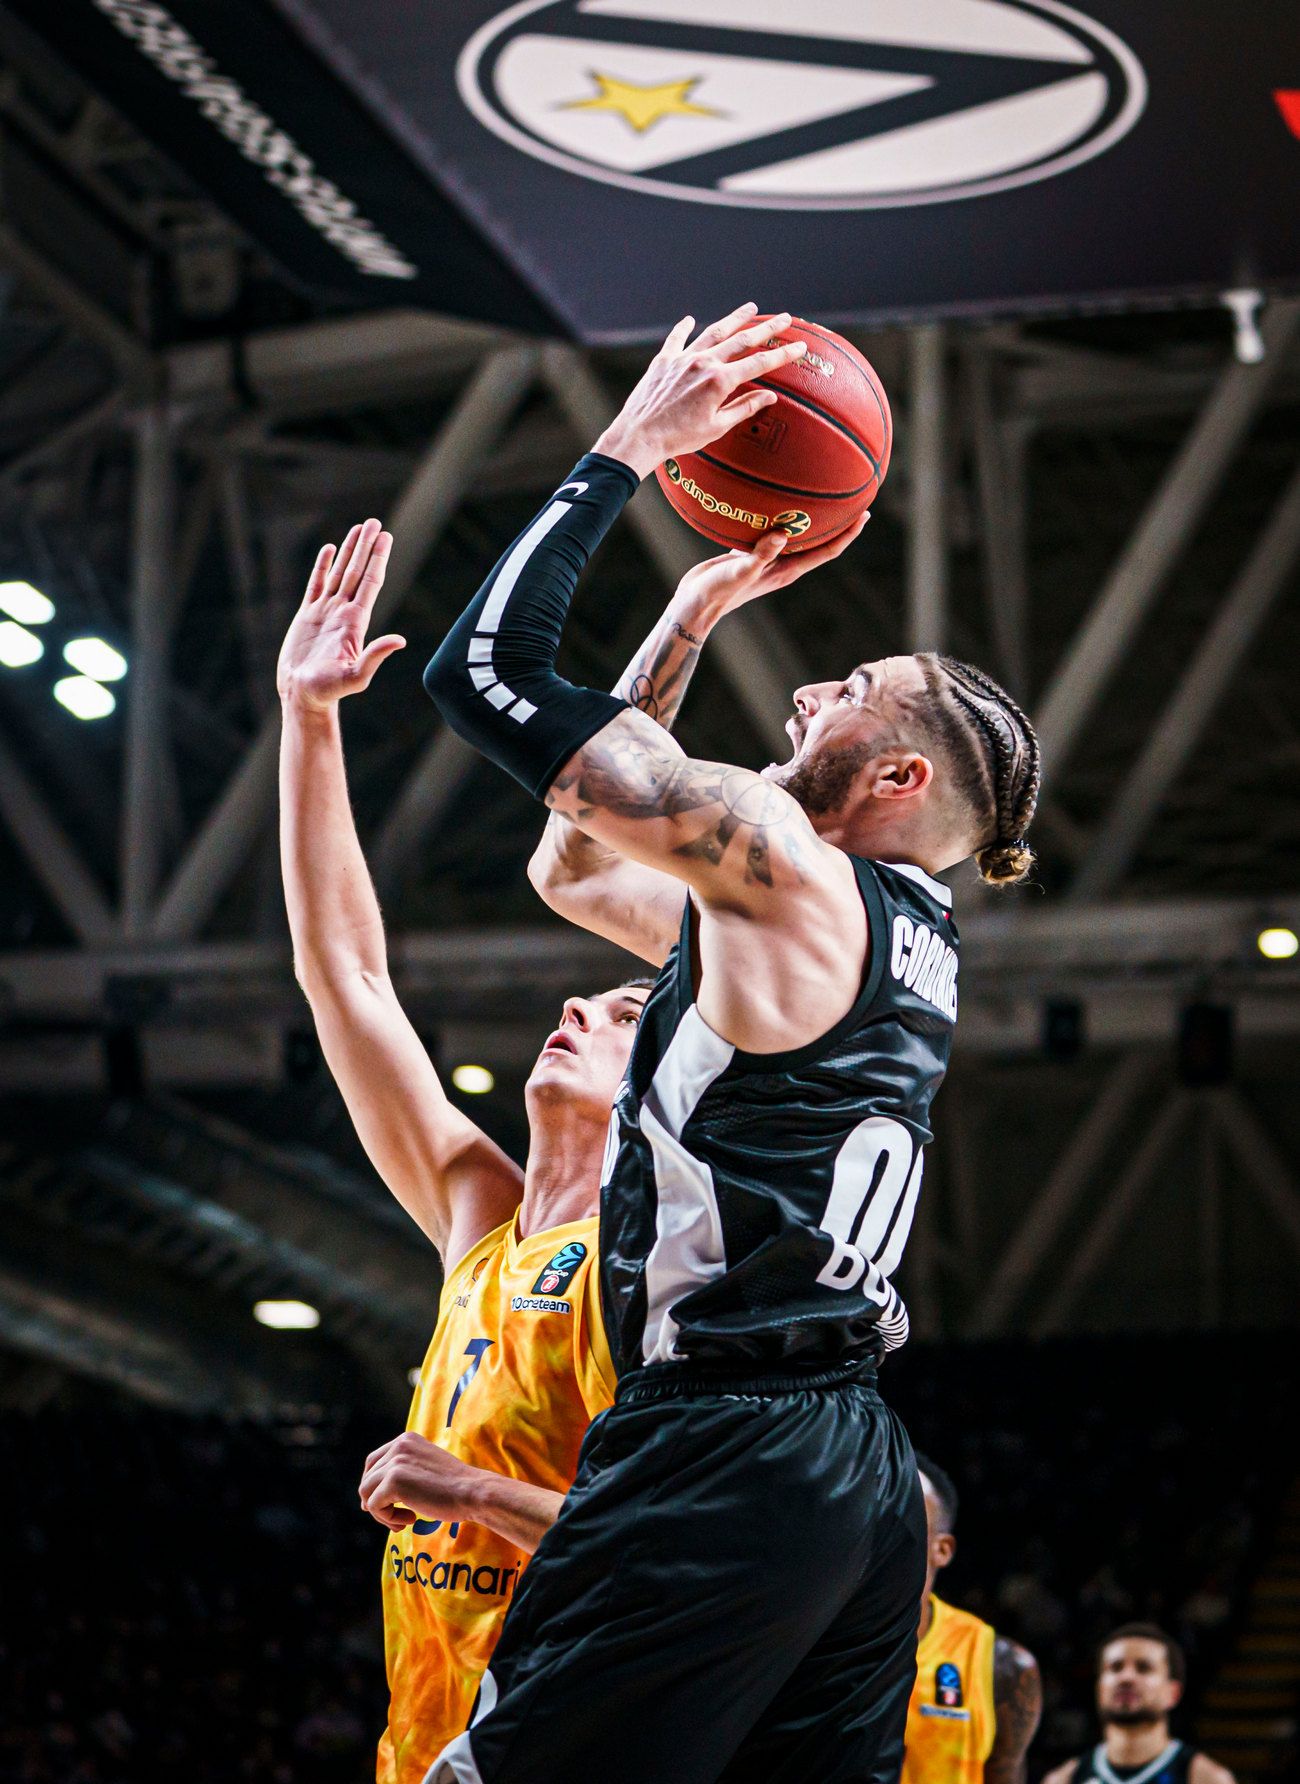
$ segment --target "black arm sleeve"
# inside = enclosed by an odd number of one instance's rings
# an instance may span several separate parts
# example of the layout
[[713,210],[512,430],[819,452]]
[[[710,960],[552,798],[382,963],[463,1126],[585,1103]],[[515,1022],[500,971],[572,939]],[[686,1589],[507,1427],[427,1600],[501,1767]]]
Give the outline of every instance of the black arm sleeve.
[[575,686],[561,678],[553,668],[562,630],[579,576],[591,554],[638,486],[637,475],[618,461],[588,453],[497,565],[426,667],[423,684],[449,725],[483,754],[506,770],[537,798],[544,798],[561,767],[577,750],[627,706],[607,693]]

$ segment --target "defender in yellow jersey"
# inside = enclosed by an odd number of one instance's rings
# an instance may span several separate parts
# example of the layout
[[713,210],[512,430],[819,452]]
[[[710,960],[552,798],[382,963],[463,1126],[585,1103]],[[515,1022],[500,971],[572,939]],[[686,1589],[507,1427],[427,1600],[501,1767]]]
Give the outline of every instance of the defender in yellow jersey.
[[[380,1784],[419,1784],[437,1753],[464,1728],[522,1570],[564,1500],[590,1420],[610,1403],[615,1384],[599,1308],[597,1215],[601,1169],[614,1094],[627,1062],[648,983],[637,980],[592,997],[569,999],[527,1082],[530,1151],[523,1171],[448,1099],[389,979],[382,921],[350,812],[338,718],[340,698],[364,690],[382,660],[403,644],[396,636],[365,643],[370,613],[382,583],[391,539],[372,520],[350,532],[339,555],[323,549],[281,652],[278,676],[284,719],[281,755],[281,858],[297,974],[309,1000],[324,1054],[371,1160],[389,1188],[436,1247],[446,1266],[437,1322],[404,1432],[368,1457],[360,1488],[362,1506],[389,1531],[382,1574],[391,1711],[377,1761]],[[670,724],[699,654],[694,628],[719,617],[747,570],[725,559],[706,574],[696,571],[620,683],[620,692]],[[588,868],[592,844],[556,817],[550,841],[554,864]],[[660,928],[667,915],[638,890],[635,919]]]
[[926,1458],[918,1455],[928,1528],[927,1575],[918,1635],[917,1676],[909,1705],[902,1784],[1025,1784],[1027,1752],[1041,1716],[1041,1682],[1036,1661],[1022,1646],[997,1635],[989,1624],[936,1598],[933,1589],[937,1573],[950,1562],[955,1552],[956,1490],[946,1473]]
[[[595,1217],[523,1236],[517,1217],[488,1235],[446,1275],[436,1329],[420,1374],[407,1428],[471,1471],[483,1471],[488,1493],[528,1483],[539,1498],[538,1519],[544,1529],[573,1478],[588,1422],[613,1402],[614,1377],[600,1314]],[[379,1780],[421,1778],[443,1742],[464,1726],[536,1535],[492,1526],[464,1475],[446,1495],[421,1480],[388,1480],[381,1463],[373,1486],[363,1480],[363,1500],[376,1491],[378,1505],[417,1501],[424,1515],[394,1529],[387,1547],[383,1584],[388,1674],[392,1687],[389,1724],[380,1748]]]

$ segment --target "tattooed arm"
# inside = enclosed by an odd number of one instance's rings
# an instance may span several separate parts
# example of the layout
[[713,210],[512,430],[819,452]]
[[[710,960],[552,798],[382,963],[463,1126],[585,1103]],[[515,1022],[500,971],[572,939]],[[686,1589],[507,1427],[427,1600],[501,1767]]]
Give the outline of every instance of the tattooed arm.
[[1039,1724],[1042,1708],[1042,1683],[1037,1662],[1027,1650],[1006,1638],[998,1637],[995,1642],[993,1663],[996,1730],[994,1745],[984,1768],[984,1784],[1024,1784],[1027,1777],[1026,1756]]
[[865,914],[849,856],[821,841],[801,807],[782,789],[749,769],[691,758],[643,712],[625,709],[570,758],[551,785],[546,804],[617,853],[687,884],[699,917],[693,956],[700,1013],[719,1036],[745,1052],[775,1052],[802,1045],[820,1036],[852,1006],[869,950]]
[[[634,862],[579,830],[568,818],[553,810],[528,868],[530,881],[544,901],[563,917],[660,966],[676,940],[681,920],[684,891],[679,881],[651,867]],[[697,663],[704,639],[720,615],[693,599],[684,584],[659,622],[625,670],[613,693],[670,730]]]
[[[665,613],[622,675],[613,693],[671,732],[706,639],[721,619],[744,604],[786,586],[842,552],[860,534],[865,518],[826,548],[782,558],[785,534],[766,534],[749,552],[733,551],[697,565],[683,579]],[[529,866],[530,881],[546,903],[564,917],[660,965],[677,939],[684,894],[678,878],[632,860],[578,829],[568,818],[553,810]]]

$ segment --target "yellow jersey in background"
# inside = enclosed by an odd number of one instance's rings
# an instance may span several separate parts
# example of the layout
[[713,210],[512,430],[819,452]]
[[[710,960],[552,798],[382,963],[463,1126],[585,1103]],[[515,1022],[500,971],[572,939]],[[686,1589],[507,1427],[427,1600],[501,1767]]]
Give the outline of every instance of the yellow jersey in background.
[[931,1625],[917,1647],[917,1675],[908,1709],[905,1757],[900,1784],[982,1784],[985,1764],[997,1735],[993,1689],[994,1629],[987,1623],[932,1596]]

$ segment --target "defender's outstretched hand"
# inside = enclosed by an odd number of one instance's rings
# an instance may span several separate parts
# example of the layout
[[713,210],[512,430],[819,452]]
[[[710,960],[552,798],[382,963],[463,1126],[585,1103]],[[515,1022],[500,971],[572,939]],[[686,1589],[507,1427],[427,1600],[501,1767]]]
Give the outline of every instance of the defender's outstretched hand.
[[343,697],[365,689],[382,661],[405,645],[401,635],[385,635],[366,644],[366,633],[374,603],[383,584],[393,540],[376,519],[351,527],[338,554],[330,543],[319,552],[301,605],[286,635],[277,666],[277,687],[282,699],[294,699],[315,710],[326,710]]
[[643,477],[668,457],[699,450],[777,399],[775,391],[760,388],[742,392],[740,387],[800,358],[807,351],[804,341],[768,345],[793,319],[785,312],[754,324],[755,305],[750,302],[706,328],[694,342],[687,342],[696,320],[688,315],[676,325],[626,401],[618,418],[596,443],[595,450],[618,460]]
[[750,550],[736,550],[702,561],[685,574],[678,586],[677,598],[693,603],[715,620],[749,602],[789,586],[816,568],[837,558],[859,537],[870,516],[867,512],[822,546],[786,557],[782,554],[789,536],[779,528],[762,535]]

